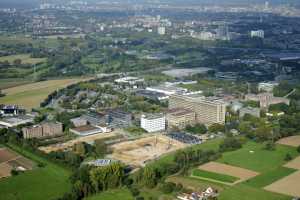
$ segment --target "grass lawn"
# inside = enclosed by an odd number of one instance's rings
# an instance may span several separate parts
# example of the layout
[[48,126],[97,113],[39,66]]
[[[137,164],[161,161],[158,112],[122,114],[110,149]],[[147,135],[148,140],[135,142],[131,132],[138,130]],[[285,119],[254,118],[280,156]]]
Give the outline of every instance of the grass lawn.
[[[296,148],[280,145],[276,145],[276,150],[272,151],[266,150],[264,149],[264,145],[253,142],[248,142],[240,150],[224,153],[223,156],[217,161],[219,162],[231,165],[248,169],[258,172],[263,173],[267,173],[270,171],[275,170],[279,167],[286,163],[285,159],[285,155],[288,153],[295,158],[298,154]],[[254,153],[250,153],[251,150]]]
[[124,188],[119,189],[109,190],[96,195],[90,197],[85,199],[86,200],[134,200],[134,199],[129,190]]
[[291,197],[286,196],[269,192],[262,189],[249,186],[248,186],[244,184],[238,184],[238,185],[231,187],[229,187],[220,193],[220,195],[218,198],[218,200],[291,200]]
[[[266,186],[294,172],[295,170],[282,167],[286,162],[284,159],[286,154],[289,153],[295,158],[298,154],[295,148],[281,145],[277,145],[276,150],[272,151],[264,150],[264,145],[252,142],[249,142],[243,146],[243,148],[235,151],[224,153],[222,158],[217,161],[227,164],[252,170],[260,173],[260,175],[241,183],[231,186],[225,185],[207,180],[197,179],[189,177],[175,176],[170,176],[167,180],[177,183],[180,182],[186,187],[196,190],[202,190],[210,186],[220,191],[219,200],[252,200],[256,199],[263,200],[289,200],[292,198],[287,196],[270,192],[263,189]],[[217,180],[221,179],[213,173],[209,178],[212,178]],[[254,151],[254,153],[250,153],[249,151]],[[207,177],[207,173],[203,174]],[[202,171],[200,175],[203,175]]]
[[32,109],[33,108],[39,107],[40,103],[41,102],[52,92],[58,89],[60,89],[72,84],[74,84],[81,81],[87,80],[89,79],[81,78],[75,79],[76,78],[72,79],[51,80],[45,81],[22,85],[20,86],[9,88],[2,91],[7,96],[0,98],[0,104],[15,104],[20,105],[28,110]]
[[6,89],[12,87],[14,87],[25,84],[29,83],[32,81],[22,78],[24,79],[17,79],[12,78],[8,79],[0,79],[0,89],[3,90],[1,89]]
[[22,174],[4,179],[0,179],[0,200],[51,200],[57,198],[61,196],[66,192],[70,190],[71,186],[69,179],[70,173],[68,170],[54,164],[48,161],[47,160],[29,152],[23,150],[16,146],[12,146],[15,151],[37,162],[41,162],[47,165],[41,168],[37,168],[31,171],[28,171]]
[[14,60],[19,59],[21,60],[23,64],[36,64],[41,63],[46,61],[46,58],[32,58],[31,59],[30,54],[19,54],[15,55],[5,56],[0,57],[0,62],[8,61],[11,64],[13,64]]
[[298,170],[282,167],[278,167],[277,169],[273,170],[271,170],[255,177],[243,183],[250,186],[262,188],[278,180],[291,174]]
[[202,170],[198,169],[194,169],[192,172],[192,177],[206,180],[210,180],[209,179],[218,181],[228,183],[233,183],[240,179],[239,178],[223,174],[216,173]]

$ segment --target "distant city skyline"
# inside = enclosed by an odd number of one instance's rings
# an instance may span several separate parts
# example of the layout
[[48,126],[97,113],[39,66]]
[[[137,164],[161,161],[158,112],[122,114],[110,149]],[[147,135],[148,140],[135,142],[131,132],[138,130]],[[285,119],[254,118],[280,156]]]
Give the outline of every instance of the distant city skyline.
[[[213,4],[228,4],[226,5],[235,4],[263,4],[267,1],[263,0],[230,0],[226,1],[220,0],[171,0],[158,0],[154,2],[156,3],[181,4]],[[3,8],[31,8],[38,7],[40,3],[45,2],[50,2],[61,3],[68,2],[68,0],[60,0],[62,1],[54,0],[21,0],[23,1],[17,0],[1,0],[0,3],[0,7]],[[300,2],[296,0],[269,0],[270,5],[282,4],[299,5],[300,5]],[[116,2],[135,3],[154,3],[153,1],[145,0],[120,0]],[[92,2],[90,3],[98,2],[102,2],[102,0],[83,0],[86,2]]]

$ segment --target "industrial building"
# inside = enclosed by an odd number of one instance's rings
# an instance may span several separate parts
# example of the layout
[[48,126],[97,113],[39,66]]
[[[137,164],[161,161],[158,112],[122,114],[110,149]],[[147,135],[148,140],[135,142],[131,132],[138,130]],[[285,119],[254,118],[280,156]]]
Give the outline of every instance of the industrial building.
[[102,133],[102,129],[91,125],[88,125],[79,127],[73,128],[71,128],[69,129],[71,133],[73,133],[79,136],[85,136],[92,135],[100,133]]
[[20,115],[16,116],[12,116],[8,117],[0,118],[0,125],[8,128],[15,127],[21,125],[23,125],[29,123],[33,123],[34,121],[34,116],[28,115]]
[[216,123],[223,124],[225,123],[226,105],[222,100],[214,98],[208,98],[201,96],[191,96],[175,95],[171,95],[169,101],[169,109],[182,108],[191,110],[195,112],[196,119],[196,123],[200,123],[204,124],[209,125]]
[[146,115],[142,115],[141,118],[141,128],[142,128],[148,132],[153,133],[151,132],[156,132],[165,130],[166,126],[166,119],[164,115],[162,114],[150,114]]

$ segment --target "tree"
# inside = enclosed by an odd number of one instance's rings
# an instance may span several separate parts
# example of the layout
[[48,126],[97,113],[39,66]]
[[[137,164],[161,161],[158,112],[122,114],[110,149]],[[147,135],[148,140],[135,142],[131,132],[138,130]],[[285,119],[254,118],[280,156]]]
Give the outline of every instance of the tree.
[[267,150],[271,150],[271,151],[275,150],[276,146],[274,142],[272,141],[270,141],[266,143],[265,148]]
[[22,64],[22,60],[20,59],[15,59],[13,62],[14,65],[18,66]]
[[167,183],[163,183],[160,187],[160,189],[163,193],[167,194],[171,193],[175,190],[176,186],[176,184],[171,182],[165,182]]
[[297,149],[298,153],[300,153],[300,146],[298,146]]
[[225,126],[221,124],[213,124],[208,128],[209,132],[213,133],[224,132],[225,132]]
[[225,138],[223,142],[220,144],[219,149],[220,152],[231,151],[236,150],[242,147],[242,142],[236,138],[232,137],[229,137]]
[[293,159],[291,155],[288,153],[285,155],[285,159],[283,160],[287,161],[291,161]]
[[195,126],[187,125],[186,130],[187,131],[194,134],[205,134],[207,131],[207,129],[205,125],[201,124],[196,124]]
[[78,154],[81,156],[84,156],[87,152],[86,146],[84,142],[79,142],[81,143],[77,143],[73,146],[73,150]]
[[95,151],[97,155],[101,157],[105,156],[105,155],[108,151],[107,146],[104,142],[103,140],[95,140]]

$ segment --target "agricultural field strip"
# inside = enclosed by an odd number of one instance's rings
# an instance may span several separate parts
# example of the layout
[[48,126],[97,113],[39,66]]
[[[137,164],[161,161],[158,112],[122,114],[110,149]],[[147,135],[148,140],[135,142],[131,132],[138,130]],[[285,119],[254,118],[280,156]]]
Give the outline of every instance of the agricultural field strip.
[[295,147],[298,147],[300,144],[300,135],[295,135],[297,136],[292,136],[280,139],[280,140],[276,142],[279,144]]
[[208,163],[207,163],[198,167],[198,169],[219,174],[223,174],[228,176],[235,177],[238,179],[232,184],[236,184],[244,181],[259,175],[259,173],[254,171],[242,168],[229,165],[221,163],[215,162],[210,162]]
[[291,169],[295,169],[299,170],[275,182],[270,185],[266,186],[264,189],[268,191],[279,193],[292,196],[300,196],[300,186],[299,182],[300,178],[300,156],[298,157],[284,165],[284,167],[293,168]]
[[236,177],[234,177],[226,175],[213,172],[206,171],[198,169],[193,169],[191,177],[194,178],[199,179],[207,181],[219,183],[231,186],[232,185],[238,180],[240,180]]

